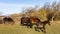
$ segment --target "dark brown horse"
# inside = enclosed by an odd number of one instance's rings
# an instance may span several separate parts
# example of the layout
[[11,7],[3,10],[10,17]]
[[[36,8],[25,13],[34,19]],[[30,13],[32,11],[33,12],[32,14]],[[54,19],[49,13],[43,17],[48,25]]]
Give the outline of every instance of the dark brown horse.
[[28,25],[26,26],[32,28],[32,24],[30,18],[28,17],[22,17],[21,20],[21,25]]
[[8,21],[10,24],[12,22],[13,25],[15,23],[12,18],[9,17],[5,17],[3,20],[5,25],[6,21]]

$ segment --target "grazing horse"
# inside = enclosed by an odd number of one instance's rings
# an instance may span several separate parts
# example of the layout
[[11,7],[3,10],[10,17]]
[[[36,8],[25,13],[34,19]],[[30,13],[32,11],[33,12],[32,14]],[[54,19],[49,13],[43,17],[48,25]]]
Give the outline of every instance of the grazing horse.
[[13,19],[9,17],[5,17],[3,20],[5,25],[6,21],[11,22],[13,22],[12,24],[14,24],[14,22]]

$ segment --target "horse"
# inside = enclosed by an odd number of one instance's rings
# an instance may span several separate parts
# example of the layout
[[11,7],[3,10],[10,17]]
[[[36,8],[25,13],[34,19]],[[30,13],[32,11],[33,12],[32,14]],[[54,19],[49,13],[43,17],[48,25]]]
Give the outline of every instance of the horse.
[[12,18],[8,17],[7,17],[3,18],[3,20],[5,25],[6,21],[10,22],[14,22],[11,24],[14,24],[15,23]]
[[28,27],[32,28],[32,24],[30,18],[28,17],[22,17],[21,20],[21,24],[22,26],[25,25]]
[[39,32],[40,32],[39,29],[43,32],[46,33],[46,29],[45,28],[46,24],[50,25],[50,21],[48,19],[47,21],[43,21],[43,22],[40,21],[36,23],[37,28],[36,26],[35,29],[35,30]]
[[53,15],[49,14],[47,16],[47,20],[42,22],[41,21],[41,20],[36,23],[37,28],[36,26],[35,29],[35,30],[39,32],[39,28],[42,32],[46,33],[46,29],[45,28],[46,24],[51,25],[50,22],[51,18],[52,20]]

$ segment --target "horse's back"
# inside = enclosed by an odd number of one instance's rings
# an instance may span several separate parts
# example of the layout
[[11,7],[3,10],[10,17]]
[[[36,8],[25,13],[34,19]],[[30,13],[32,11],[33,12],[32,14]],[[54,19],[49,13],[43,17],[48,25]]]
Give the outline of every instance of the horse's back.
[[25,22],[30,20],[31,19],[27,17],[23,17],[22,16],[21,21],[24,21]]
[[40,19],[39,19],[35,17],[31,17],[30,19],[32,23],[35,23],[40,22]]

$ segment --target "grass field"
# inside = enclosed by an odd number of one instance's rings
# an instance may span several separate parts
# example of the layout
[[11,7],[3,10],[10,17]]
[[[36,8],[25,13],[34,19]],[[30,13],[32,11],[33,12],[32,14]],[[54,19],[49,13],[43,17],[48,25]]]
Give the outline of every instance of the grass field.
[[[13,25],[9,25],[5,24],[4,26],[4,24],[0,24],[0,34],[45,34],[43,32],[38,32],[34,30],[34,28],[31,29],[26,27],[27,26],[22,26],[17,23],[18,24]],[[47,33],[46,34],[60,34],[60,24],[58,23],[51,23],[51,26],[47,25],[46,24],[46,29]]]

